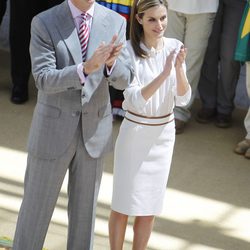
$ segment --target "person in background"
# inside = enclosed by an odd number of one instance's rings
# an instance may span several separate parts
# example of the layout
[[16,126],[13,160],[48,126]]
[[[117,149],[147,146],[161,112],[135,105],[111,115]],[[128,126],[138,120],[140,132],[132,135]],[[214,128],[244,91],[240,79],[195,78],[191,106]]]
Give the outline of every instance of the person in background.
[[186,60],[187,68],[187,76],[192,89],[192,96],[189,104],[184,107],[176,107],[174,110],[175,114],[176,130],[176,134],[182,133],[191,117],[190,109],[196,96],[197,88],[200,76],[200,73],[210,34],[218,6],[218,0],[201,1],[199,0],[168,0],[169,6],[169,12],[168,14],[169,20],[165,35],[170,38],[175,38],[183,42],[188,51]]
[[135,75],[134,79],[130,86],[125,89],[123,107],[126,113],[121,125],[115,146],[114,157],[114,167],[113,192],[111,208],[112,209],[109,220],[109,237],[111,250],[122,249],[127,224],[128,216],[135,216],[134,227],[133,249],[146,249],[153,226],[155,215],[159,215],[162,210],[165,191],[171,163],[175,137],[175,129],[173,109],[175,105],[182,106],[189,102],[191,95],[191,89],[187,79],[185,62],[186,50],[181,42],[175,39],[165,38],[164,33],[168,21],[166,0],[136,0],[133,5],[131,17],[130,40],[127,45]]
[[104,153],[112,149],[112,115],[108,88],[110,84],[119,89],[124,89],[134,79],[129,56],[125,47],[126,37],[126,20],[116,13],[98,4],[93,0],[68,0],[37,15],[32,19],[30,50],[32,65],[32,71],[38,91],[37,101],[29,134],[27,166],[25,176],[23,201],[19,212],[13,246],[13,250],[41,250],[64,178],[67,171],[69,176],[68,185],[68,235],[67,250],[89,250],[93,248],[95,213],[98,193],[102,174]]
[[[62,0],[37,0],[33,1],[23,0],[25,1],[10,0],[10,17],[9,38],[10,46],[11,68],[11,77],[12,83],[11,98],[11,102],[15,104],[22,104],[27,101],[29,96],[28,91],[28,85],[31,69],[30,56],[29,52],[30,32],[30,26],[32,18],[38,13],[47,9],[64,1]],[[0,0],[0,21],[1,21],[5,12],[6,8],[6,4],[7,0]]]
[[[235,60],[242,62],[246,62],[246,84],[249,100],[250,103],[250,1],[248,1],[242,18],[238,36],[238,40],[236,49],[235,54]],[[245,128],[247,133],[245,139],[238,143],[234,149],[235,153],[237,153],[245,156],[245,158],[250,159],[250,105],[244,121]]]
[[[244,122],[245,128],[247,133],[244,140],[240,141],[236,146],[234,150],[235,153],[246,156],[245,157],[245,158],[250,159],[250,108],[248,108],[248,111],[245,117]],[[246,83],[249,100],[250,100],[250,62],[246,62],[246,66],[247,78]]]
[[6,11],[7,1],[8,0],[0,0],[0,25],[1,25],[3,17]]
[[[131,0],[114,0],[116,1],[110,0],[97,0],[98,3],[108,8],[113,10],[121,15],[126,18],[127,22],[127,30],[126,35],[127,39],[129,39],[129,35],[130,19],[131,8],[133,1]],[[110,95],[111,99],[112,111],[114,118],[123,118],[125,113],[123,109],[122,108],[122,103],[124,99],[123,95],[123,91],[119,90],[116,89],[111,86],[110,87]]]
[[241,67],[240,62],[234,60],[234,55],[240,23],[246,3],[246,0],[220,0],[219,7],[213,27],[213,29],[209,41],[201,72],[198,88],[202,106],[195,117],[198,123],[205,124],[214,121],[216,126],[220,128],[227,128],[231,126],[232,120],[232,114],[234,107],[234,100],[236,88],[239,77]]

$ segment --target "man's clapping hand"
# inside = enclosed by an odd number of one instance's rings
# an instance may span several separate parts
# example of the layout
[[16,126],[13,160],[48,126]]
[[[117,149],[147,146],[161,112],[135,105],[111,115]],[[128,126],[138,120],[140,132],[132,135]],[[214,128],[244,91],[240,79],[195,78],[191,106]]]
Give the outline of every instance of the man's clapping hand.
[[117,39],[117,35],[114,35],[110,43],[109,44],[105,44],[104,42],[101,43],[95,51],[91,58],[86,61],[84,67],[84,73],[86,74],[90,74],[98,70],[102,65],[106,64],[107,67],[111,68],[113,65],[118,56],[119,55],[123,45],[122,43],[118,44],[115,44],[115,43]]

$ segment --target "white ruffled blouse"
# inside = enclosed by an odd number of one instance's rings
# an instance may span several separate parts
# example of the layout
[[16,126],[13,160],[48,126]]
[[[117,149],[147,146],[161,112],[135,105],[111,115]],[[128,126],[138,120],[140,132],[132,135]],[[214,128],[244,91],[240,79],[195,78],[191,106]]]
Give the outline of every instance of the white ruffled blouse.
[[[177,84],[176,79],[175,68],[173,67],[169,77],[165,81],[149,100],[146,101],[143,97],[141,93],[141,89],[148,84],[161,73],[166,62],[166,59],[170,52],[174,50],[179,51],[180,47],[183,46],[181,42],[175,39],[165,38],[164,36],[164,45],[162,49],[158,50],[153,49],[149,50],[142,42],[141,47],[151,55],[145,59],[136,56],[131,45],[130,41],[127,42],[127,48],[130,54],[133,67],[135,72],[135,76],[133,81],[130,85],[124,92],[124,96],[123,109],[132,111],[132,112],[147,116],[161,116],[166,115],[172,112],[175,105],[178,106],[183,106],[187,105],[191,97],[191,88],[189,87],[188,91],[182,96],[177,96]],[[186,72],[186,66],[187,65],[183,64],[184,69]]]

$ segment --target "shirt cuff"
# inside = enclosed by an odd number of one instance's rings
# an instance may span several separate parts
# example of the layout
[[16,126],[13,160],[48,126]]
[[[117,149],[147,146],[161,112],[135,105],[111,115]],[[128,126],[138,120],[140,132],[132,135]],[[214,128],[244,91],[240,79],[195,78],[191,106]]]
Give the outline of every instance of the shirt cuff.
[[116,63],[116,59],[111,68],[112,69],[108,69],[107,65],[106,67],[106,70],[107,76],[110,76],[113,70]]
[[83,66],[84,68],[83,63],[81,63],[77,65],[77,72],[80,79],[81,84],[84,85],[84,84],[86,80],[86,76],[84,75],[83,68]]

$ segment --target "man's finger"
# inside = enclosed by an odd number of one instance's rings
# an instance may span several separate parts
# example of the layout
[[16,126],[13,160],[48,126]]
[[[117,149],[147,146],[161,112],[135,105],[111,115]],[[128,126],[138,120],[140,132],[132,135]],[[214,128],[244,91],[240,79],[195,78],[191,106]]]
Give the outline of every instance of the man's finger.
[[123,48],[123,44],[119,44],[115,46],[114,46],[113,50],[117,50],[115,51],[120,50]]
[[115,34],[112,38],[111,42],[109,43],[113,45],[117,39],[118,37],[119,36]]

